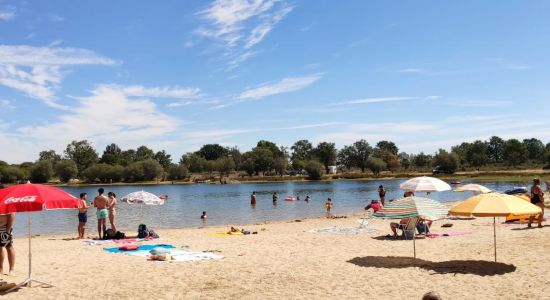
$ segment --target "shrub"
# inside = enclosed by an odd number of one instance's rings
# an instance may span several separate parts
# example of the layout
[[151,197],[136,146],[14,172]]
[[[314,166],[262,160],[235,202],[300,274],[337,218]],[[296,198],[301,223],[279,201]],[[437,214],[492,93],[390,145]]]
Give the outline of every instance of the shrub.
[[323,165],[323,164],[317,161],[310,161],[306,163],[305,168],[306,171],[308,175],[308,179],[314,180],[318,180],[321,179],[324,174],[325,169]]

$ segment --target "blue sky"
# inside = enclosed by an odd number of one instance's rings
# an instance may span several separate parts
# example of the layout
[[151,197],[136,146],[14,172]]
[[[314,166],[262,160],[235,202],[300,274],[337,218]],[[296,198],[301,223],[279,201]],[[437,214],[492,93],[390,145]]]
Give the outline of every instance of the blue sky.
[[36,159],[39,151],[49,148],[61,152],[71,140],[89,139],[101,153],[107,143],[116,142],[123,149],[146,145],[156,150],[166,149],[177,160],[183,153],[196,150],[204,143],[216,143],[248,150],[261,138],[288,146],[298,139],[335,142],[340,147],[362,138],[373,144],[382,139],[395,141],[401,150],[409,152],[430,152],[462,142],[498,135],[507,138],[539,138],[546,142],[550,140],[548,110],[550,95],[549,77],[550,21],[546,14],[550,9],[549,1],[301,1],[270,0],[242,1],[82,1],[76,5],[71,1],[5,1],[0,1],[0,159],[14,163]]

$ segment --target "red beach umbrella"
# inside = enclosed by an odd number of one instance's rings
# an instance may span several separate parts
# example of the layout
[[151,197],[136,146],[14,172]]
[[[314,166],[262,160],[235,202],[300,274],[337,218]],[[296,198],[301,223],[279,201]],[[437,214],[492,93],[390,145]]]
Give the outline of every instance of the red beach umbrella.
[[2,189],[0,189],[0,214],[4,214],[28,212],[28,216],[29,264],[28,276],[26,280],[7,291],[8,292],[19,288],[23,286],[31,286],[32,282],[36,282],[43,285],[50,286],[49,284],[32,279],[32,266],[31,243],[31,237],[32,225],[31,212],[46,210],[67,209],[75,209],[79,208],[80,203],[79,199],[64,191],[55,187],[45,185],[28,183],[26,184],[21,184]]

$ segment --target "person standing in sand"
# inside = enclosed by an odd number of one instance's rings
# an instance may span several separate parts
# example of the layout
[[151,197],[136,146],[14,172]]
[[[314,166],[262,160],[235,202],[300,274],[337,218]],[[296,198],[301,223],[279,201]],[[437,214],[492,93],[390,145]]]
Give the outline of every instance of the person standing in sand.
[[[544,194],[541,187],[540,183],[540,179],[536,178],[533,181],[533,185],[531,188],[531,203],[541,208],[541,213],[539,214],[537,219],[538,223],[538,228],[542,228],[542,220],[544,217]],[[529,219],[528,228],[530,228],[534,219],[534,216],[530,216]]]
[[383,207],[385,204],[385,199],[386,191],[383,186],[384,185],[380,185],[378,189],[379,197],[380,197],[380,201]]
[[109,191],[108,196],[108,200],[109,200],[108,204],[109,220],[111,227],[112,230],[116,233],[117,231],[115,223],[116,209],[117,201],[115,193]]
[[254,190],[251,196],[251,205],[254,206],[256,205],[256,193]]
[[108,216],[108,198],[103,195],[104,191],[104,189],[99,187],[98,191],[99,195],[95,197],[93,201],[94,205],[97,209],[96,215],[98,220],[98,231],[99,239],[102,239],[104,233],[106,229],[106,220]]
[[87,198],[87,193],[80,193],[80,200],[78,218],[79,222],[78,227],[78,236],[79,240],[84,238],[85,230],[85,226],[87,222],[87,211],[89,207],[86,202]]
[[8,258],[9,266],[9,272],[10,276],[14,271],[15,259],[15,251],[13,247],[13,240],[12,236],[13,226],[15,216],[12,212],[12,214],[8,214],[0,215],[0,274],[3,274],[3,267],[4,257],[3,248],[6,248]]

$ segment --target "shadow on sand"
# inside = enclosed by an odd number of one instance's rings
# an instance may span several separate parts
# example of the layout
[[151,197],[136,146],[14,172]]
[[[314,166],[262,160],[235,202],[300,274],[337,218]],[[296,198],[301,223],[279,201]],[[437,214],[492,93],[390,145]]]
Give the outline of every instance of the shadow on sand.
[[435,262],[419,259],[415,259],[411,257],[381,256],[368,256],[364,257],[357,257],[350,260],[348,262],[362,267],[383,268],[392,268],[399,269],[403,268],[418,267],[435,273],[432,274],[449,274],[447,273],[471,274],[481,276],[488,276],[501,275],[515,271],[516,267],[513,265],[496,262],[469,260],[456,260],[439,262]]

